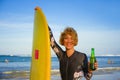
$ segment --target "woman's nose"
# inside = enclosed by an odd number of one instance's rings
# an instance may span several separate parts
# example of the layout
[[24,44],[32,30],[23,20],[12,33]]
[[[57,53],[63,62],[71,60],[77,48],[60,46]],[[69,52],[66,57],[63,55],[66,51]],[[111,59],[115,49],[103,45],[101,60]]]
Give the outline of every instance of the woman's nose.
[[69,37],[68,42],[72,42],[72,39],[70,38]]

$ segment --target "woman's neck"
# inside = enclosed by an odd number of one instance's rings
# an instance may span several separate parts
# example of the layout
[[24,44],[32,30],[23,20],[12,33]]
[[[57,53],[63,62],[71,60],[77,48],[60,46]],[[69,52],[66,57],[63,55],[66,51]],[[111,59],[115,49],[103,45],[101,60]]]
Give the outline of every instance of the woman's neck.
[[66,49],[67,56],[70,57],[74,52],[74,48],[70,49]]

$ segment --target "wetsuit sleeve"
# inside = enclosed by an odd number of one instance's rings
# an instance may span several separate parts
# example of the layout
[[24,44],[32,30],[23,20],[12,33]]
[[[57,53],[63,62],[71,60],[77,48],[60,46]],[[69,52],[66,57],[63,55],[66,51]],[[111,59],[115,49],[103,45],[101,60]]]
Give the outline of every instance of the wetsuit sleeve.
[[56,54],[59,59],[61,59],[64,51],[62,49],[57,43],[54,38],[53,35],[53,34],[50,27],[48,25],[50,37],[50,43],[51,47]]
[[90,80],[92,76],[92,73],[89,73],[88,68],[88,59],[86,55],[87,54],[84,54],[85,58],[84,59],[82,68],[83,68],[84,75],[86,79],[86,80]]

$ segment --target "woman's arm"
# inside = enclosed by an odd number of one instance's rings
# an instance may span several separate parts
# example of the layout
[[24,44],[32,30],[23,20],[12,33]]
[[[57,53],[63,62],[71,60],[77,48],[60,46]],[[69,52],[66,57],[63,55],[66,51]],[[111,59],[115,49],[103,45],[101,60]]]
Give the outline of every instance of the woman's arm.
[[85,55],[82,68],[83,68],[84,75],[86,79],[86,80],[90,80],[92,76],[92,72],[89,72],[88,63],[88,59],[86,55],[85,53]]
[[59,59],[61,59],[64,52],[61,47],[57,44],[53,36],[53,34],[49,26],[48,25],[50,37],[50,43],[51,47],[56,54]]

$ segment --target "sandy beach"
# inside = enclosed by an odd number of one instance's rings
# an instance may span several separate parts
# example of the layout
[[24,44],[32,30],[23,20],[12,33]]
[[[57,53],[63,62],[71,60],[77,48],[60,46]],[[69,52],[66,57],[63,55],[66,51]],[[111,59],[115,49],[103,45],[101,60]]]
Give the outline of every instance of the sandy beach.
[[[105,69],[100,68],[93,73],[93,76],[91,80],[120,80],[120,67],[116,67],[118,68],[103,68]],[[28,71],[8,71],[6,72],[0,73],[0,80],[29,80],[29,78],[30,72]],[[51,73],[52,77],[51,75],[51,80],[61,80],[60,77],[60,75],[59,70],[52,70]],[[84,78],[81,80],[86,80]]]

